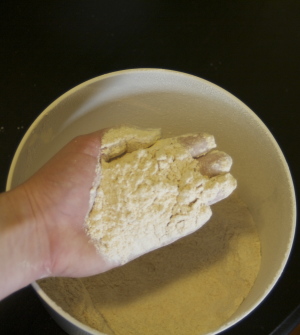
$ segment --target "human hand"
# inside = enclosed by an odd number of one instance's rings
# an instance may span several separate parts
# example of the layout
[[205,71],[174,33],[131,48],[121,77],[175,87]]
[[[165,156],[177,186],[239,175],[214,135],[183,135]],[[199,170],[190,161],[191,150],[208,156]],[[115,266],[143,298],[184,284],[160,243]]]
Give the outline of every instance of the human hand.
[[[95,244],[97,248],[92,244],[87,234],[91,232],[89,223],[85,228],[85,220],[91,208],[91,192],[99,178],[96,171],[101,153],[104,166],[112,158],[126,152],[135,152],[139,147],[146,148],[154,144],[160,136],[156,131],[150,139],[131,136],[115,141],[113,147],[104,143],[101,149],[101,142],[104,135],[108,134],[107,129],[93,133],[77,137],[68,144],[27,181],[12,191],[0,195],[0,264],[2,272],[0,278],[0,298],[38,279],[49,276],[62,276],[79,277],[97,274],[135,258],[154,249],[170,243],[197,229],[208,220],[210,214],[209,205],[221,200],[232,192],[236,185],[236,181],[228,172],[231,166],[230,156],[218,151],[211,151],[215,146],[213,137],[205,135],[193,135],[181,136],[175,139],[184,150],[183,156],[191,161],[187,164],[195,164],[196,174],[202,180],[199,185],[195,184],[196,188],[201,184],[202,190],[198,195],[194,192],[199,199],[191,199],[186,205],[181,193],[174,198],[182,198],[177,204],[171,204],[171,209],[178,208],[177,212],[171,213],[158,212],[150,229],[156,235],[159,229],[168,230],[175,226],[176,234],[167,234],[159,241],[152,240],[142,221],[139,230],[140,235],[131,234],[130,226],[125,227],[128,231],[124,234],[124,227],[113,232],[118,236],[127,250],[123,260],[110,258],[101,243],[107,241],[107,232],[110,228],[104,220],[97,223],[104,234]],[[134,195],[131,190],[124,187],[118,205],[121,217],[127,209],[126,199],[132,198],[137,203],[138,207],[143,208],[144,190],[139,194]],[[189,221],[189,213],[181,212],[185,205],[193,209],[192,224],[183,225],[180,216]],[[169,200],[167,192],[165,197],[156,197],[159,205],[164,203],[168,206]],[[164,161],[163,155],[154,163],[163,169]],[[117,183],[110,183],[109,188],[116,193]],[[133,164],[132,168],[133,176],[140,167]],[[179,178],[182,185],[189,185],[184,178]],[[177,160],[175,156],[166,157],[167,160]],[[88,222],[94,216],[91,210]],[[205,208],[203,215],[198,211]],[[138,208],[138,213],[146,212]],[[203,193],[207,199],[203,202]],[[188,190],[183,187],[183,193]],[[112,243],[108,248],[114,248]],[[161,223],[165,221],[165,226]]]
[[[77,137],[70,142],[60,151],[32,177],[20,187],[24,188],[27,200],[32,209],[36,228],[39,232],[38,241],[43,259],[43,271],[42,276],[65,276],[76,277],[92,275],[108,270],[112,265],[105,262],[97,252],[95,248],[89,241],[84,229],[84,220],[90,208],[90,194],[96,175],[96,168],[99,160],[101,141],[103,130],[94,133]],[[32,247],[36,248],[34,242]]]

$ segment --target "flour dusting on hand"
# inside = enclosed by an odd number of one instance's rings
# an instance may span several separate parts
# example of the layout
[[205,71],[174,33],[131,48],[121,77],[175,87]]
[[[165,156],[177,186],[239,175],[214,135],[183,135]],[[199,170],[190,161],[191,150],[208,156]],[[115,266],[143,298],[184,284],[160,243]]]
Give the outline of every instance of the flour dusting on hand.
[[[145,253],[171,243],[197,230],[207,222],[212,214],[210,205],[228,196],[236,188],[236,181],[228,171],[212,177],[201,174],[198,160],[193,157],[193,152],[180,137],[160,139],[161,134],[160,130],[154,129],[146,130],[124,127],[108,130],[102,141],[103,155],[101,161],[101,181],[98,186],[93,206],[88,216],[86,224],[87,232],[101,255],[105,256],[107,260],[119,264],[123,264]],[[201,155],[205,155],[207,151],[215,147],[210,140],[205,142],[209,135],[204,134],[199,137],[203,144],[210,143],[206,151],[201,149]],[[193,138],[198,135],[188,135]]]

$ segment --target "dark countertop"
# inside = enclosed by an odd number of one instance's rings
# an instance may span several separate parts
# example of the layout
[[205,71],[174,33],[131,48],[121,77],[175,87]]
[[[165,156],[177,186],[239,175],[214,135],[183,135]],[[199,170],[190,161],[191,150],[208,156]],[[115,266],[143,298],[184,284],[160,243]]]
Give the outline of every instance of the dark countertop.
[[[244,102],[263,120],[279,143],[290,167],[297,194],[300,186],[299,152],[300,134],[299,128],[300,48],[300,2],[286,0],[262,1],[113,1],[30,1],[2,1],[0,5],[0,65],[1,69],[0,82],[0,191],[4,191],[9,167],[19,142],[33,121],[52,101],[71,88],[84,81],[109,72],[132,68],[165,68],[189,73],[206,79],[226,89]],[[222,334],[235,335],[288,334],[300,318],[299,310],[292,314],[300,302],[300,277],[299,272],[300,234],[297,230],[294,246],[288,263],[282,276],[276,286],[260,306],[244,320]],[[27,287],[0,302],[0,334],[66,334],[55,323],[44,309],[31,287]],[[290,319],[284,322],[291,315]]]

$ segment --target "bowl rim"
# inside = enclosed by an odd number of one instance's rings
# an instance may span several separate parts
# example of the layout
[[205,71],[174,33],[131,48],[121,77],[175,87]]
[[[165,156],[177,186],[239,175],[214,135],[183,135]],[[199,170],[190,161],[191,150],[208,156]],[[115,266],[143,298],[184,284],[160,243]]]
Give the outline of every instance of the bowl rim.
[[[293,223],[290,233],[289,245],[281,263],[281,265],[269,286],[255,304],[240,316],[233,319],[225,323],[215,331],[205,334],[209,335],[217,334],[229,328],[242,320],[254,310],[266,297],[274,287],[284,270],[291,252],[295,235],[297,210],[295,189],[291,173],[289,167],[282,151],[278,143],[271,132],[259,117],[244,103],[230,92],[211,82],[195,75],[179,71],[159,68],[132,68],[103,74],[85,81],[79,84],[62,94],[43,110],[33,122],[26,132],[18,146],[11,163],[6,185],[6,191],[10,190],[17,161],[22,150],[28,138],[32,132],[46,115],[58,104],[69,96],[82,88],[99,81],[114,77],[128,74],[147,73],[152,73],[171,74],[196,80],[219,91],[247,111],[259,124],[268,136],[277,152],[286,174],[290,196],[292,202],[291,207],[294,210],[291,216]],[[36,281],[31,284],[38,295],[53,311],[61,316],[70,323],[90,334],[97,335],[106,335],[86,325],[76,319],[66,312],[58,305],[44,292]]]

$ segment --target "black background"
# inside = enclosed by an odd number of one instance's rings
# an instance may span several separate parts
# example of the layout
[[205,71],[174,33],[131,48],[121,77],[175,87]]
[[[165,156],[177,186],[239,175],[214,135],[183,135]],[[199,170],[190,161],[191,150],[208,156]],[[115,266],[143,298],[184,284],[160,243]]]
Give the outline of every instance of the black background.
[[[160,1],[156,0],[146,1],[62,1],[0,1],[0,154],[0,191],[4,191],[9,167],[18,144],[33,121],[51,102],[71,88],[91,78],[113,71],[134,68],[165,68],[189,73],[206,79],[226,89],[247,104],[266,124],[280,145],[290,167],[297,194],[300,186],[299,157],[300,131],[299,127],[300,55],[300,4],[299,0],[265,1]],[[300,285],[299,267],[300,237],[298,229],[291,256],[283,275],[274,289],[259,307],[244,320],[223,334],[230,335],[253,334],[257,335],[270,334],[300,303]],[[55,323],[44,309],[30,286],[0,302],[0,334],[66,334]],[[289,334],[282,330],[279,334]]]

